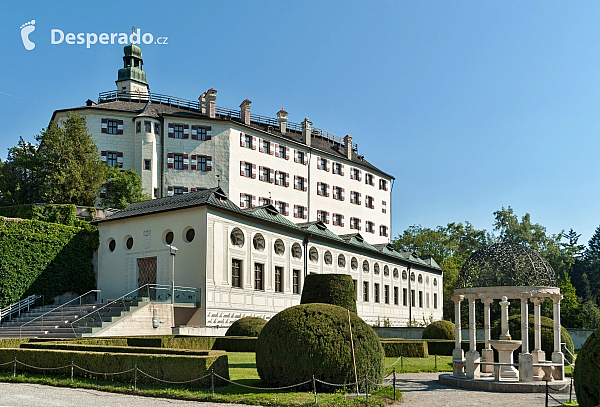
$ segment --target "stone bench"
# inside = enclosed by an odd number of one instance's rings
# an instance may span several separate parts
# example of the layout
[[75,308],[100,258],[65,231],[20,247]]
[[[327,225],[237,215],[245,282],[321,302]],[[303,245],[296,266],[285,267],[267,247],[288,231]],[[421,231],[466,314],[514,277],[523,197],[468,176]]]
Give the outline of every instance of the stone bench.
[[462,359],[453,359],[453,376],[458,377],[464,377],[466,376],[465,369],[466,364],[466,360]]

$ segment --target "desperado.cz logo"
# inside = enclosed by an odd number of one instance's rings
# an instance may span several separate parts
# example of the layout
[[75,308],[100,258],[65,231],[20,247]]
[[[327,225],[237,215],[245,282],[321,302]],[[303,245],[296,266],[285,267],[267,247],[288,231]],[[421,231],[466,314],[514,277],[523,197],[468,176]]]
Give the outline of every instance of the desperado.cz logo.
[[[142,33],[140,29],[136,30],[133,26],[131,34],[123,33],[102,33],[98,34],[94,33],[66,33],[59,29],[51,29],[50,35],[51,37],[51,44],[55,45],[63,43],[70,45],[85,45],[88,49],[95,44],[108,45],[119,44],[123,45],[132,44],[147,44],[168,45],[168,37],[162,36],[156,38],[152,33]],[[35,48],[35,43],[32,42],[29,36],[35,29],[35,20],[31,20],[20,27],[22,41],[26,50],[30,51]]]

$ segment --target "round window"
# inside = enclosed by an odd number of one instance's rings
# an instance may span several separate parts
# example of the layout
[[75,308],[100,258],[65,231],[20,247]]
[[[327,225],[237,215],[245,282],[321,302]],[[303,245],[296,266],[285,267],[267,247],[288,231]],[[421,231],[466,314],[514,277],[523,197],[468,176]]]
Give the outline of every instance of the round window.
[[281,256],[282,255],[285,253],[285,246],[282,240],[281,239],[277,239],[274,244],[274,250],[276,254]]
[[245,243],[243,232],[238,228],[234,228],[230,234],[231,245],[235,246],[240,247],[240,248],[244,246],[244,241]]
[[292,256],[296,259],[300,259],[302,256],[302,249],[299,243],[294,243],[291,250],[292,252]]
[[419,274],[418,277],[418,283],[421,283],[419,284],[423,283],[423,278],[421,274]]
[[393,277],[396,279],[400,278],[399,277],[399,272],[397,268],[394,268],[393,273]]
[[410,279],[413,283],[415,280],[415,273],[411,273],[410,275]]
[[351,266],[352,270],[356,271],[358,268],[358,261],[354,256],[351,260]]
[[195,237],[195,231],[193,228],[189,228],[185,233],[185,239],[188,243],[193,241]]
[[346,262],[345,258],[343,254],[340,254],[338,257],[338,267],[343,268],[345,268],[346,264]]
[[263,251],[265,248],[265,240],[262,234],[259,233],[255,235],[253,239],[253,244],[254,248],[258,251]]
[[108,245],[110,252],[114,252],[114,251],[116,248],[116,242],[115,240],[111,238],[109,241]]
[[332,254],[328,251],[326,251],[324,255],[324,261],[326,265],[331,265],[332,263]]
[[389,268],[386,264],[386,266],[384,266],[384,275],[385,277],[389,277]]
[[131,250],[133,246],[134,240],[133,242],[133,237],[129,236],[126,241],[126,248],[129,250]]
[[318,262],[318,251],[315,247],[311,247],[309,251],[309,259],[314,263]]
[[380,273],[380,267],[378,263],[375,263],[374,266],[374,273],[375,275],[379,275]]
[[404,270],[402,272],[402,280],[406,281],[407,279],[407,272],[408,271]]
[[168,231],[165,235],[165,243],[169,245],[171,245],[173,241],[174,237],[174,235],[172,231]]
[[370,267],[369,269],[369,264],[367,260],[366,259],[363,263],[363,272],[365,273],[369,273]]

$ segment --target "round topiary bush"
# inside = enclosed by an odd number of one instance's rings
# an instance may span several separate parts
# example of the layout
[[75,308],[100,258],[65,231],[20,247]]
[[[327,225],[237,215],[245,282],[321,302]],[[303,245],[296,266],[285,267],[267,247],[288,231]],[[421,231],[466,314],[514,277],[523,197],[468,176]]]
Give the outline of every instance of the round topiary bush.
[[351,275],[339,274],[310,274],[306,276],[300,304],[319,303],[331,304],[343,307],[355,313],[357,312],[355,290]]
[[[273,317],[264,327],[258,339],[256,351],[256,366],[259,374],[266,386],[288,386],[311,380],[313,375],[317,379],[336,384],[355,383],[355,378],[348,315],[348,309],[328,304],[303,304],[283,310]],[[384,368],[384,351],[377,335],[372,328],[354,313],[350,313],[357,373],[360,381],[366,376],[373,382],[382,383]],[[311,388],[311,384],[306,384],[303,388]]]
[[575,364],[574,376],[575,388],[578,403],[582,407],[591,407],[600,405],[600,328],[587,338],[579,352]]
[[424,330],[422,335],[422,339],[446,339],[455,340],[455,324],[450,321],[441,320],[433,322],[427,326]]
[[235,321],[229,328],[225,334],[225,336],[239,336],[254,337],[258,337],[261,331],[267,322],[267,321],[261,318],[255,317],[245,317]]
[[[546,360],[550,360],[554,349],[553,320],[547,317],[541,316],[541,346],[546,355]],[[512,338],[516,340],[521,339],[521,315],[514,315],[509,318],[509,332]],[[561,343],[565,343],[571,354],[574,354],[574,346],[572,338],[565,328],[561,326]],[[533,350],[535,345],[534,338],[534,315],[529,315],[529,352]],[[498,339],[500,334],[501,324],[498,319],[492,328],[491,335],[493,339]],[[572,362],[571,355],[567,352],[564,358]],[[520,348],[514,353],[518,355]]]

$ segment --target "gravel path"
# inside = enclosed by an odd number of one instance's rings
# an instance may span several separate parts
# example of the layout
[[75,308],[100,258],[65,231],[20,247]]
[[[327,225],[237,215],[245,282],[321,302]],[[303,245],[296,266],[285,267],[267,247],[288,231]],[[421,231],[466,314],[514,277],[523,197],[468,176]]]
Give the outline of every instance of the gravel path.
[[[457,407],[474,406],[497,407],[528,407],[545,406],[545,393],[497,393],[468,390],[446,387],[439,384],[438,379],[439,373],[408,373],[397,375],[397,388],[403,391],[403,398],[402,407],[424,406],[441,407]],[[568,394],[552,394],[557,400],[562,401],[568,400]],[[549,405],[558,405],[555,401],[550,400]],[[575,396],[573,392],[573,400]]]

